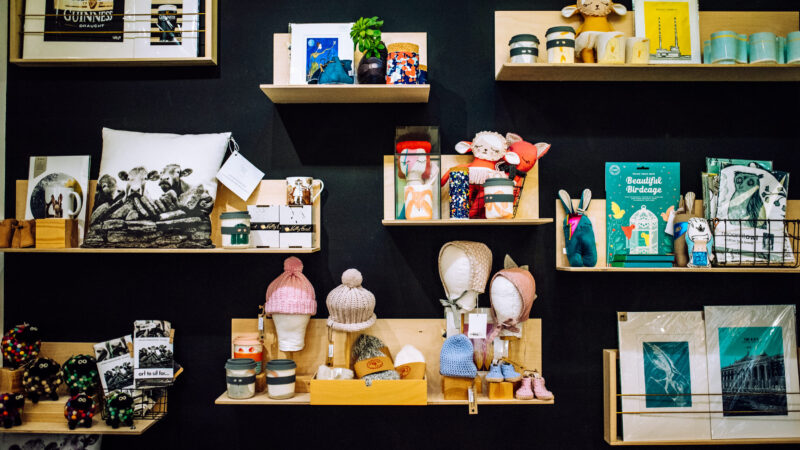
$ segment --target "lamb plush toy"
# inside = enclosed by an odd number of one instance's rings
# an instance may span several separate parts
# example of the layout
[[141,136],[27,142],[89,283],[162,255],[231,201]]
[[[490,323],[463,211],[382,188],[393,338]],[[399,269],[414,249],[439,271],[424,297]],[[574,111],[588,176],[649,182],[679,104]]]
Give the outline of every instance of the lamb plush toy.
[[[576,48],[581,40],[580,36],[583,33],[593,34],[594,38],[600,33],[610,33],[615,31],[609,22],[607,17],[613,12],[619,15],[624,15],[628,12],[625,6],[608,0],[578,0],[577,4],[568,6],[562,9],[562,15],[567,18],[571,17],[579,12],[585,21],[578,29],[576,35]],[[595,61],[593,45],[588,44],[584,44],[580,54],[581,60],[585,63],[594,63]]]

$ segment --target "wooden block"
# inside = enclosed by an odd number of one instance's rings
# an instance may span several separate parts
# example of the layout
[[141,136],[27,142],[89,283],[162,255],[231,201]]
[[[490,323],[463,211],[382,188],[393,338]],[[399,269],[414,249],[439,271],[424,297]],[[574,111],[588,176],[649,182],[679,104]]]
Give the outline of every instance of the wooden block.
[[0,368],[0,393],[10,393],[22,391],[22,376],[25,370],[21,369],[17,369],[13,370],[8,368]]
[[489,385],[488,393],[488,397],[493,400],[499,400],[514,399],[514,383],[508,382],[491,382],[487,384]]
[[369,386],[365,380],[310,380],[310,405],[427,405],[427,380],[373,380]]
[[267,388],[266,376],[266,372],[262,371],[262,372],[257,374],[256,376],[255,385],[255,389],[257,393],[264,392]]
[[51,218],[49,219],[36,219],[36,248],[75,248],[79,246],[78,231],[78,222],[74,219],[65,219]]
[[468,390],[471,388],[475,388],[475,392],[476,394],[480,392],[480,383],[479,379],[472,379],[446,376],[442,376],[442,392],[445,400],[468,400]]

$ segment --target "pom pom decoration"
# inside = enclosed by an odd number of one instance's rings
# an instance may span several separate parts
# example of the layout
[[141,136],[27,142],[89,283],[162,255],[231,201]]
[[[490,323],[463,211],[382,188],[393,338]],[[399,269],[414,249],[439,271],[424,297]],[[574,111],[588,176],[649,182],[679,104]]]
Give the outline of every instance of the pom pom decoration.
[[346,286],[353,288],[360,287],[363,281],[362,274],[356,269],[348,269],[343,273],[342,278],[342,283]]
[[66,403],[64,413],[65,417],[67,420],[69,429],[72,430],[79,426],[90,428],[92,425],[94,413],[94,400],[83,392],[79,394],[71,397]]
[[134,412],[133,397],[125,391],[112,391],[106,398],[107,415],[106,424],[115,429],[121,424],[129,427],[133,426]]
[[284,262],[284,271],[292,273],[298,273],[302,272],[303,266],[302,262],[299,258],[295,257],[288,257]]
[[40,334],[38,328],[27,323],[24,323],[13,328],[4,335],[1,342],[4,361],[6,366],[13,369],[19,368],[29,361],[38,356],[41,344]]
[[93,395],[100,385],[100,381],[96,361],[94,357],[86,355],[74,355],[64,364],[62,369],[64,382],[69,391],[70,395],[74,396],[80,393],[86,393],[89,395]]
[[38,358],[31,363],[26,369],[23,374],[22,381],[23,387],[29,399],[34,403],[38,403],[39,399],[43,397],[54,401],[58,399],[57,389],[63,382],[61,367],[56,361],[48,358]]
[[23,393],[4,393],[0,395],[0,420],[4,428],[12,428],[12,426],[18,426],[22,425],[22,413],[25,402],[25,397]]

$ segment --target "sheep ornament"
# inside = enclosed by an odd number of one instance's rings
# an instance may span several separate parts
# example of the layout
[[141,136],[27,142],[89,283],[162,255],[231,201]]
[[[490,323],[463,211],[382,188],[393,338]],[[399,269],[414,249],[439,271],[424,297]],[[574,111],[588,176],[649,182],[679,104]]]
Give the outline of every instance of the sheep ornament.
[[562,16],[569,18],[580,12],[584,20],[583,24],[578,28],[576,35],[576,52],[579,47],[584,47],[580,51],[580,58],[585,63],[594,63],[595,59],[593,45],[587,44],[581,46],[579,41],[581,41],[580,35],[588,32],[587,37],[594,34],[595,36],[599,33],[607,33],[615,31],[608,20],[608,16],[613,12],[619,15],[626,15],[627,9],[624,5],[607,0],[577,0],[577,4],[568,6],[562,9]]

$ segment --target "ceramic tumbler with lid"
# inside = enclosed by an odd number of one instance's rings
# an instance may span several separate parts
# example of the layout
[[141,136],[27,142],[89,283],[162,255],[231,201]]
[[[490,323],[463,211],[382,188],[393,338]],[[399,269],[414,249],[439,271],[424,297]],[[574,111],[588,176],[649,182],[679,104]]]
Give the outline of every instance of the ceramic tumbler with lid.
[[296,370],[296,364],[293,360],[287,359],[274,359],[266,363],[267,385],[268,397],[275,399],[285,399],[292,398],[295,394]]

